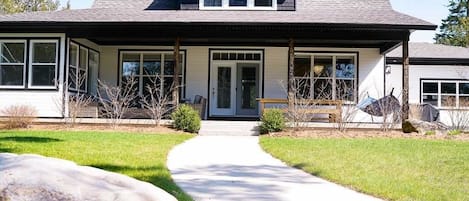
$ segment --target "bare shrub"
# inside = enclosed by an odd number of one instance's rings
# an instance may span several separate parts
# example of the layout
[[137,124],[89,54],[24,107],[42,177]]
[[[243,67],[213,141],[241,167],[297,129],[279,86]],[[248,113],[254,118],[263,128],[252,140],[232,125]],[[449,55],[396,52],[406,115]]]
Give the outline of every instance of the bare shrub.
[[390,93],[392,94],[389,94],[378,100],[378,107],[374,109],[378,109],[379,111],[380,112],[377,112],[382,114],[381,129],[383,132],[387,132],[390,130],[394,129],[400,124],[401,120],[401,114],[402,110],[401,109],[402,107],[399,101],[393,94],[393,92]]
[[150,78],[150,83],[145,86],[147,94],[142,97],[141,103],[147,114],[152,117],[156,126],[160,126],[161,120],[172,111],[176,107],[173,103],[172,96],[172,92],[179,89],[173,84],[166,89],[162,87],[163,83],[163,79],[160,75],[154,78]]
[[32,124],[34,120],[37,116],[37,111],[34,107],[25,105],[14,105],[6,108],[1,111],[0,110],[1,115],[6,117],[6,121],[5,122],[6,126],[8,129],[21,128],[28,128]]
[[70,96],[68,104],[69,108],[69,120],[70,121],[66,120],[66,123],[73,127],[74,126],[76,125],[78,117],[80,117],[81,112],[85,110],[86,107],[90,105],[93,101],[93,98],[88,95],[80,90],[81,86],[85,85],[86,80],[86,76],[80,76],[82,75],[78,72],[76,76],[76,80],[70,78],[70,82],[68,87],[75,86],[71,88],[76,88],[77,90],[74,94]]
[[336,129],[341,132],[345,132],[350,128],[352,127],[352,123],[355,119],[359,111],[359,109],[353,104],[347,104],[346,105],[347,101],[354,102],[355,96],[355,87],[353,84],[347,83],[347,81],[338,79],[336,88],[337,86],[336,96],[337,100],[341,100],[346,102],[345,103],[340,105],[342,110],[341,112],[341,116],[337,118],[337,121],[335,125]]
[[[310,77],[307,76],[303,77],[296,77],[293,81],[293,85],[291,94],[293,95],[292,100],[289,104],[287,109],[286,117],[288,121],[295,130],[302,128],[307,127],[308,122],[310,122],[316,114],[311,113],[311,109],[326,108],[331,107],[327,103],[323,104],[320,102],[323,100],[332,100],[333,98],[332,90],[330,90],[332,86],[332,80],[326,80],[320,85],[316,85],[315,89],[311,90],[312,85]],[[288,94],[288,89],[285,88],[285,84],[280,83],[284,88],[284,91]],[[336,121],[341,118],[342,117],[336,117]]]
[[467,131],[469,128],[469,110],[466,108],[469,108],[469,100],[468,100],[464,98],[460,98],[458,102],[455,97],[449,97],[444,100],[442,100],[447,108],[449,110],[447,110],[449,117],[450,123],[451,123],[450,127],[452,130]]
[[132,76],[123,80],[121,86],[112,86],[102,81],[98,80],[99,89],[98,90],[98,98],[101,105],[100,111],[104,117],[109,119],[109,123],[111,127],[116,128],[119,126],[124,115],[128,112],[130,107],[137,101],[138,95],[137,89],[138,89],[137,81]]

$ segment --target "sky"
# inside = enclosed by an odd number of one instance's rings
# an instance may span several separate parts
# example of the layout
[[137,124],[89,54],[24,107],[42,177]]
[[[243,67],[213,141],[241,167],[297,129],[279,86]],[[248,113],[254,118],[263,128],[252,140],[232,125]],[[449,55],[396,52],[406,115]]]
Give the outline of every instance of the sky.
[[[440,25],[442,19],[446,18],[449,13],[448,9],[446,6],[450,0],[391,0],[394,9],[398,11],[427,21],[432,23],[436,25]],[[435,31],[415,31],[411,36],[411,42],[434,42]],[[89,8],[92,4],[94,0],[71,0],[72,9],[78,9]],[[66,5],[67,0],[60,0],[61,5]]]

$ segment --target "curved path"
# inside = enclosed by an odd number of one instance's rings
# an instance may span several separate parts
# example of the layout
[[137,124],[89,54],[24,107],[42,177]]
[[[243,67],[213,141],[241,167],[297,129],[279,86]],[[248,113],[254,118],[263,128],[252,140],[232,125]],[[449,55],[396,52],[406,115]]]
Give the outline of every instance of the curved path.
[[168,157],[168,166],[176,183],[197,201],[213,200],[228,201],[241,201],[245,200],[270,201],[292,200],[296,201],[305,200],[329,200],[338,201],[342,200],[353,201],[363,201],[380,200],[373,197],[359,193],[313,176],[302,171],[288,166],[263,151],[258,144],[259,137],[213,136],[199,136],[173,148]]

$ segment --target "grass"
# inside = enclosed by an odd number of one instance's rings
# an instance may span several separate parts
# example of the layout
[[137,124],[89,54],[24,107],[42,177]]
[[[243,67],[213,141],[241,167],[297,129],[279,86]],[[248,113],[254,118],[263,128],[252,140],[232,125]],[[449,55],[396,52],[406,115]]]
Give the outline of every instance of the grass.
[[438,141],[411,139],[322,139],[300,138],[283,138],[261,137],[261,147],[276,157],[295,167],[300,168],[312,174],[375,196],[390,200],[409,201],[419,200],[426,201],[458,201],[469,200],[469,142],[444,140]]
[[74,161],[78,164],[82,165],[91,166],[127,175],[143,181],[149,182],[165,190],[173,195],[179,200],[192,200],[189,196],[182,191],[172,180],[169,172],[165,164],[169,150],[174,146],[190,138],[190,135],[182,134],[159,134],[155,135],[147,134],[118,133],[102,132],[81,132],[47,131],[0,131],[0,152],[23,153],[31,153]]

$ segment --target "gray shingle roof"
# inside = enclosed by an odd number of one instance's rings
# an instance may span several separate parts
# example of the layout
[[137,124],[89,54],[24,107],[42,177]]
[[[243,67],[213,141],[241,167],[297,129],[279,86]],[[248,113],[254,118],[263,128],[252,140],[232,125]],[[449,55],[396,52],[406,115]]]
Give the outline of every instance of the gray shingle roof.
[[[412,58],[454,58],[469,59],[469,48],[460,47],[428,43],[409,43],[409,56]],[[392,51],[385,56],[390,57],[398,57],[398,58],[402,57],[402,47],[400,46]]]
[[389,0],[297,0],[297,11],[209,11],[187,10],[146,10],[151,4],[162,0],[96,0],[92,8],[89,9],[26,13],[0,16],[0,23],[2,22],[233,22],[248,23],[252,22],[267,23],[305,23],[320,24],[324,23],[335,24],[350,24],[397,25],[420,26],[434,26],[430,23],[398,12],[393,10]]

